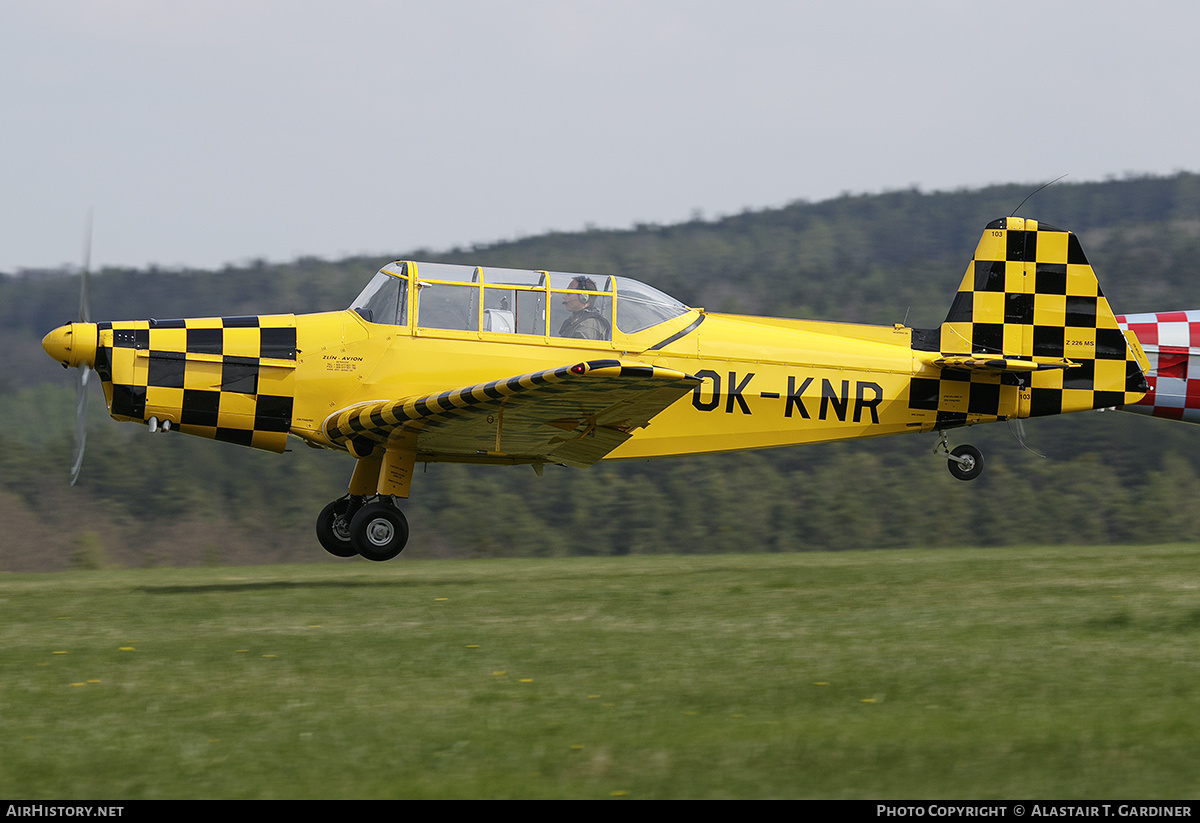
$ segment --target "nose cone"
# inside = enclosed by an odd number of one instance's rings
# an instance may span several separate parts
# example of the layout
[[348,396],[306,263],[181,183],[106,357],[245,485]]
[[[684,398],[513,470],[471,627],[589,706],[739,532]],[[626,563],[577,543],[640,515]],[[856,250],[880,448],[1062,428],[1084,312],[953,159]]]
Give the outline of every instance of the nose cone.
[[97,325],[92,323],[77,322],[66,324],[50,332],[43,338],[42,347],[51,358],[65,366],[76,367],[83,365],[94,367],[97,341]]

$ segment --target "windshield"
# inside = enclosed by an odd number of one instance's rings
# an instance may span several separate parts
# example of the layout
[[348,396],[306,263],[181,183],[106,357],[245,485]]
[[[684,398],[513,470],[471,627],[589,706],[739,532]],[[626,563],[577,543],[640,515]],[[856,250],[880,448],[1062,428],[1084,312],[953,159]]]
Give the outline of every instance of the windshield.
[[397,325],[406,325],[407,291],[407,279],[385,268],[379,271],[353,302],[351,308],[368,322]]
[[641,282],[623,277],[614,277],[616,288],[616,323],[620,331],[629,334],[638,332],[686,313],[689,309],[683,304],[668,295]]

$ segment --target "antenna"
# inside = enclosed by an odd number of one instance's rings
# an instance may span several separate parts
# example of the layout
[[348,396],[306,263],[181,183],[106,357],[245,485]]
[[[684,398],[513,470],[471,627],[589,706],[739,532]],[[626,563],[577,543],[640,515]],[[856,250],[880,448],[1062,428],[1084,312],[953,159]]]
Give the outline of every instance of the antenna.
[[1015,216],[1015,213],[1032,197],[1039,192],[1051,185],[1068,176],[1068,174],[1064,174],[1044,184],[1026,196],[1010,215],[1010,217]]

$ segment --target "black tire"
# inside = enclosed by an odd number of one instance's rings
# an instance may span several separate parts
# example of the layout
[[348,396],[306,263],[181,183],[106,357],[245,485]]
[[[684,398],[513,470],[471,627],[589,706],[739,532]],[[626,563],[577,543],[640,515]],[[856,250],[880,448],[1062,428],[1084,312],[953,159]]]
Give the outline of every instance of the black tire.
[[409,535],[407,520],[401,511],[386,502],[375,502],[361,508],[354,516],[350,525],[350,540],[357,553],[368,560],[377,561],[385,561],[396,557],[404,548]]
[[342,516],[347,510],[349,501],[344,498],[332,502],[323,509],[316,521],[316,534],[322,547],[331,554],[338,557],[354,557],[359,553],[354,547],[350,538],[350,523]]
[[978,477],[983,472],[983,456],[979,449],[973,446],[964,444],[957,447],[950,452],[952,456],[964,458],[967,462],[961,463],[953,459],[947,460],[950,473],[957,479],[964,481],[969,481]]

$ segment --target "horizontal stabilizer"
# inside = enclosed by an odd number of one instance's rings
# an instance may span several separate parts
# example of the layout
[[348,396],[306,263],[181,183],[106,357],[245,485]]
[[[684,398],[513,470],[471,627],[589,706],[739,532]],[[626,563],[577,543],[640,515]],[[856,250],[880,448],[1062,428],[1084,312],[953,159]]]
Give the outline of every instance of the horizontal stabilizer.
[[933,358],[929,361],[935,367],[985,371],[985,372],[1031,372],[1050,369],[1062,369],[1075,368],[1079,365],[1064,358],[1052,359],[1045,359],[1037,361],[1015,357],[989,357],[958,355],[944,355]]

